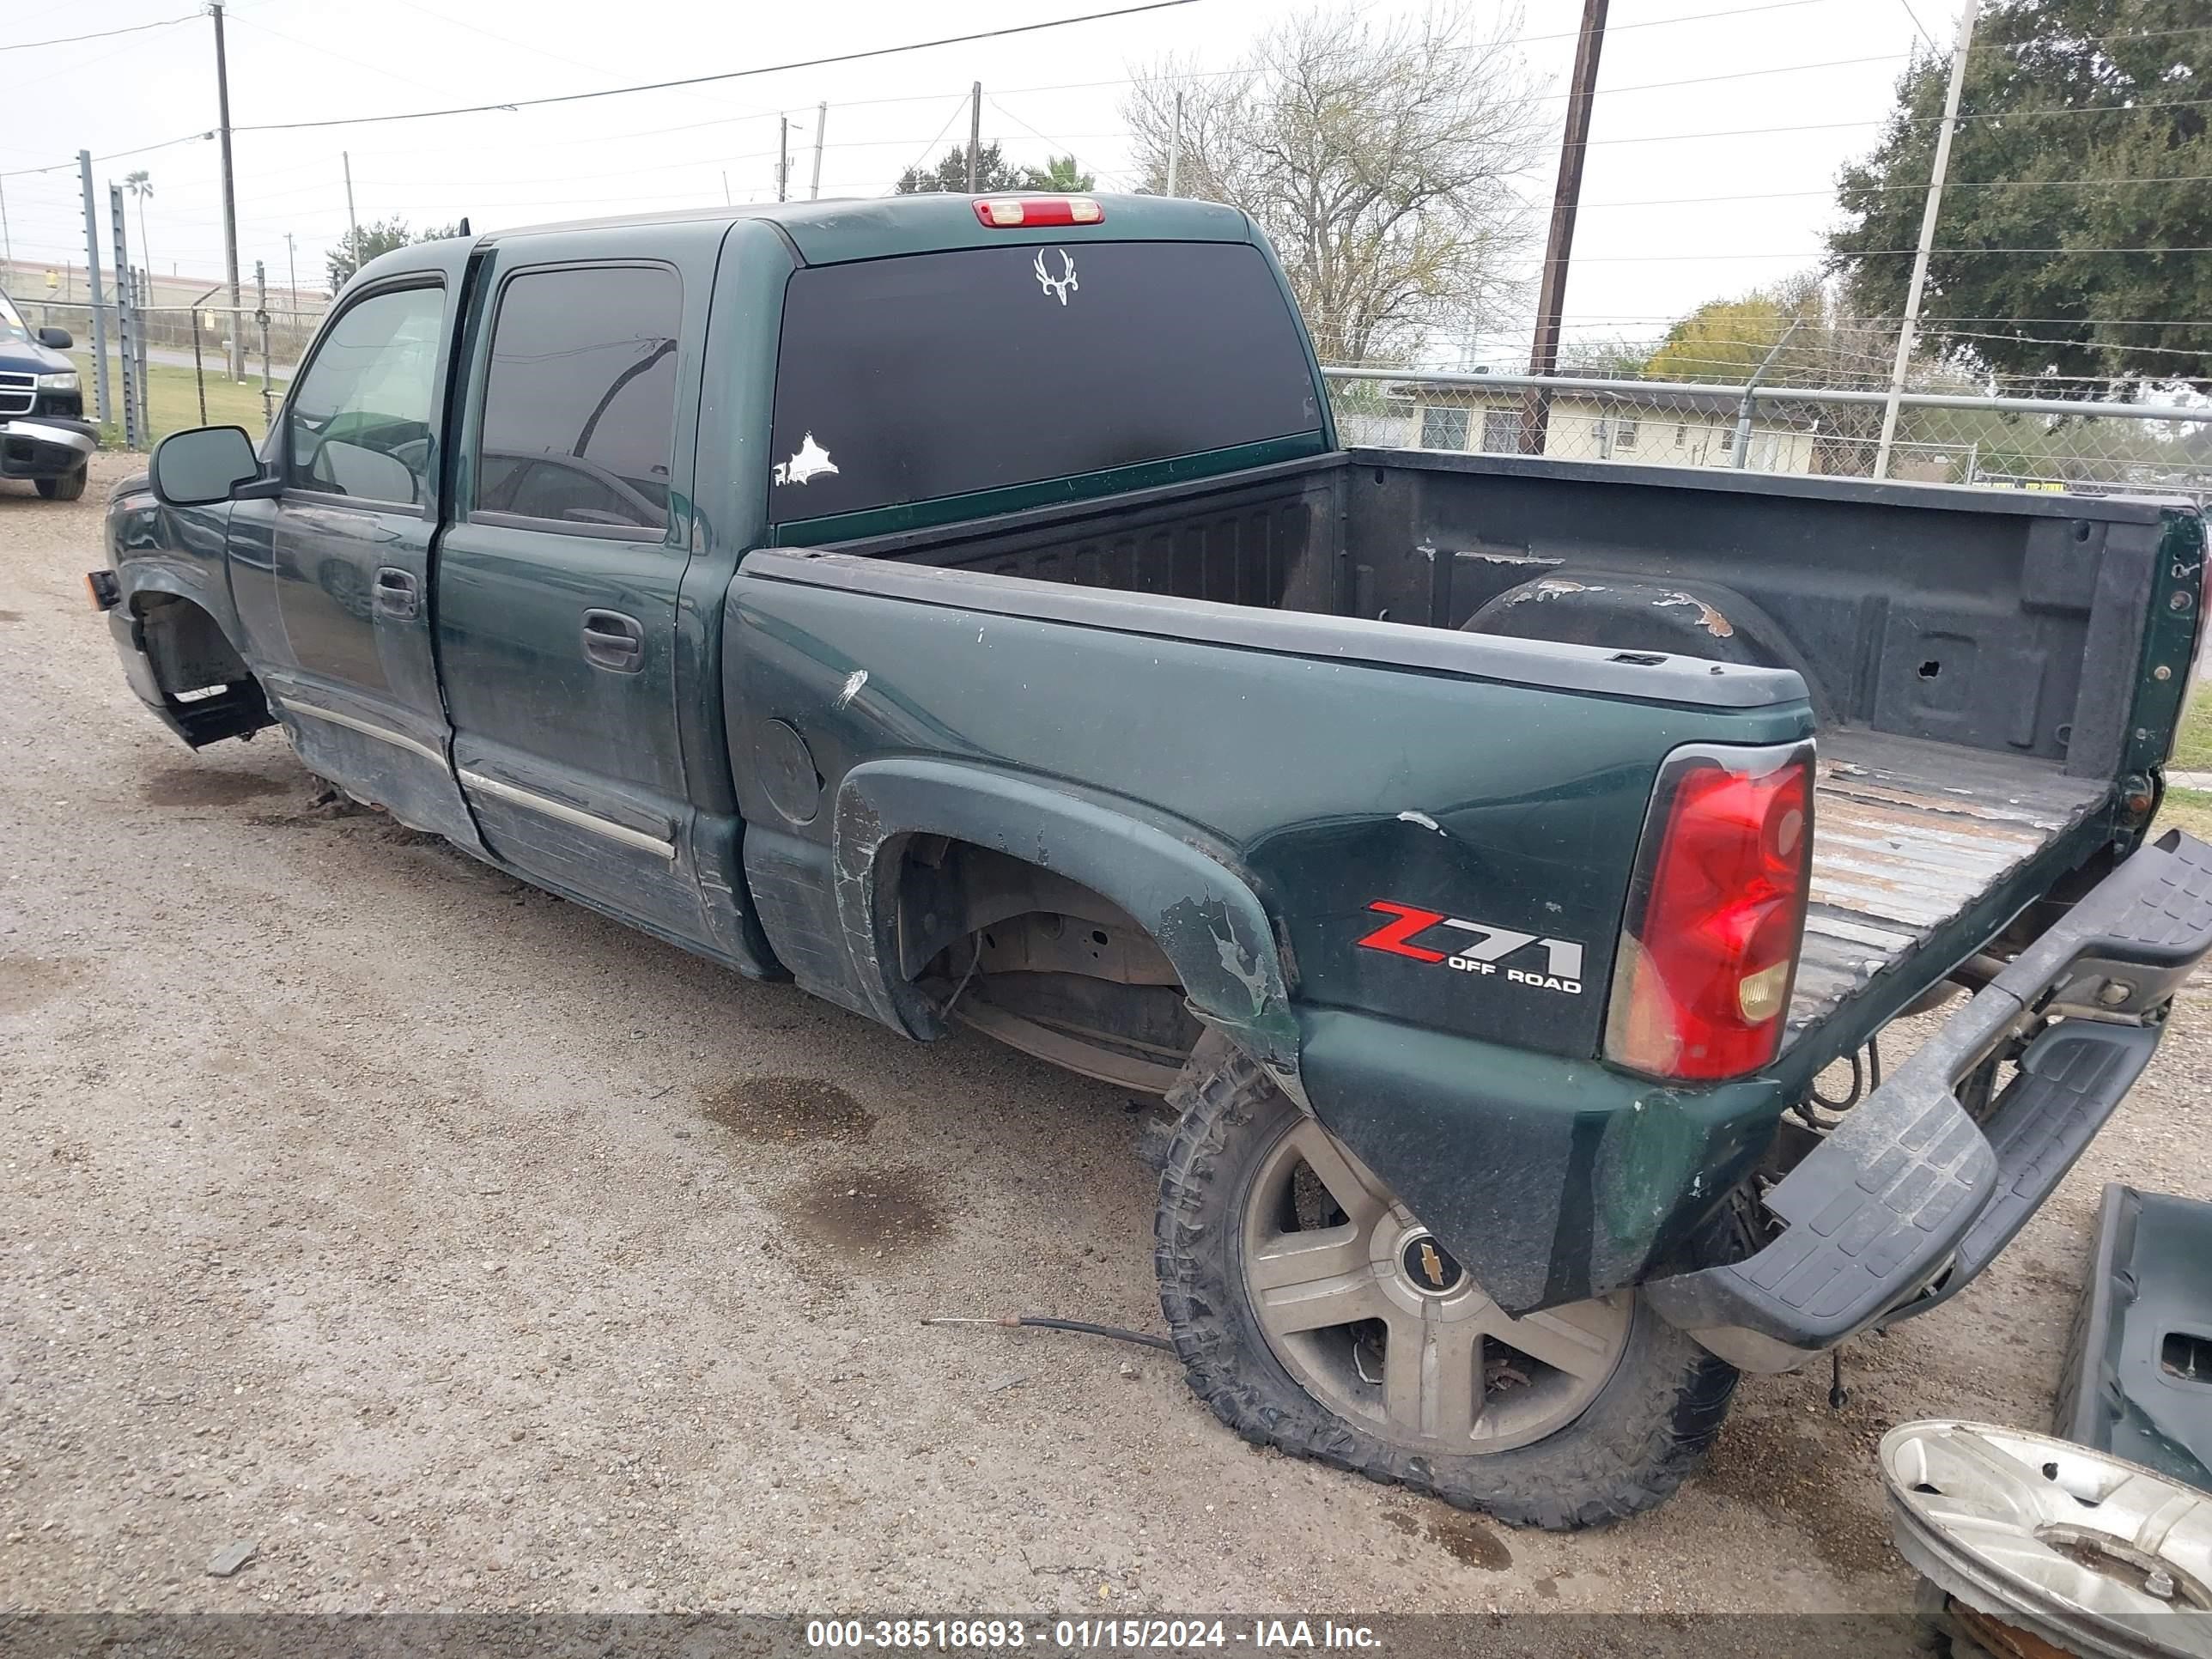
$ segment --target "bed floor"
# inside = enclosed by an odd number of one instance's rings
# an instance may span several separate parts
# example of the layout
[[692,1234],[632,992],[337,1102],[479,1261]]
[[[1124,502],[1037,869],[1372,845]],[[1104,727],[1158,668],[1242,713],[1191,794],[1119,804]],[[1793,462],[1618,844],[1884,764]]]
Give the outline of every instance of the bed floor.
[[2106,800],[2112,785],[2065,776],[2054,762],[1999,755],[1921,740],[1849,732],[1820,735],[1811,907],[1788,1024],[1793,1038],[1847,1002],[1879,974],[1894,968],[1984,894]]

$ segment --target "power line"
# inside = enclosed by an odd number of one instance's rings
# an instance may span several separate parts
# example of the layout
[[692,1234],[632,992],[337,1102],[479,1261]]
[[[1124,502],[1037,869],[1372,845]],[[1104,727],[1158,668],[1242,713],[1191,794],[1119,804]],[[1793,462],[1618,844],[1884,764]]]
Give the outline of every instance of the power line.
[[[1589,143],[1639,143],[1747,137],[1881,126],[1887,124],[1890,117],[1865,119],[1699,132],[1653,134],[1591,138]],[[2152,103],[2075,106],[2043,109],[1960,114],[1959,120],[2021,120],[2052,116],[2107,112],[2133,112],[2212,106],[2212,98]],[[1941,122],[1942,116],[1902,118],[1919,125]]]
[[[2139,345],[1979,331],[1944,329],[1938,331],[1944,337],[2001,341],[2008,343],[2042,344],[2078,348],[2093,347],[2099,349],[2185,356],[2205,362],[2209,354],[2201,349],[2151,345]],[[2097,378],[2100,377],[2055,377],[2059,378]]]
[[[2104,35],[2069,36],[2063,44],[2069,46],[2104,44],[2118,41],[2142,40],[2203,33],[2212,33],[2212,24],[2145,31],[2120,31]],[[2053,44],[2046,41],[2031,39],[2025,40],[1987,40],[1974,46],[1972,50],[2017,50]]]
[[953,111],[934,137],[923,146],[921,153],[904,172],[917,171],[927,159],[928,155],[951,130],[953,124],[969,106],[970,94],[963,93],[960,95]]
[[[1905,61],[1905,55],[1890,53],[1769,67],[1662,82],[1595,88],[1600,96],[1711,83],[1788,73],[1802,72],[1834,68]],[[1571,94],[1556,93],[1541,94],[1547,101],[1564,98]]]
[[236,131],[279,131],[397,122],[465,114],[507,112],[647,92],[668,90],[805,69],[866,60],[932,48],[1024,34],[1091,21],[1141,14],[1194,3],[1196,0],[1147,0],[1143,3],[1078,15],[823,57],[665,81],[448,108],[237,127]]
[[[1729,259],[1806,258],[1826,258],[1833,251],[1840,257],[1862,258],[1914,255],[1917,247],[1864,250],[1832,250],[1720,252],[1710,252],[1671,255],[1643,253],[1613,256],[1587,256],[1589,262],[1637,263],[1650,261],[1693,261]],[[2184,254],[2212,253],[2212,246],[2195,246],[2136,247],[1938,247],[1932,250],[1936,254],[1978,256],[2086,254]]]
[[199,13],[142,24],[66,37],[57,37],[41,40],[0,45],[0,52],[28,50],[102,39],[167,27],[194,21]]
[[[125,158],[189,143],[204,142],[213,137],[212,131],[203,131],[173,139],[107,153],[90,158],[96,162]],[[27,176],[74,168],[79,164],[73,159],[42,167],[16,169],[0,173],[0,178]]]
[[1085,164],[1073,145],[1043,132],[1004,106],[995,97],[987,94],[986,99],[998,112],[1048,145],[1051,149],[1065,151],[1078,166],[1097,175],[1117,174],[1123,177],[1132,177],[1136,169],[1115,169]]
[[[2051,187],[2081,188],[2121,185],[2212,183],[2212,174],[2204,175],[2114,177],[2072,179],[1984,181],[1947,184],[1946,191]],[[1786,191],[1752,192],[1692,198],[1651,198],[1582,204],[1586,208],[1627,208],[1683,205],[1762,200],[1830,197],[1837,193],[1832,189]],[[1863,186],[1868,191],[1924,192],[1927,187],[1924,183]]]

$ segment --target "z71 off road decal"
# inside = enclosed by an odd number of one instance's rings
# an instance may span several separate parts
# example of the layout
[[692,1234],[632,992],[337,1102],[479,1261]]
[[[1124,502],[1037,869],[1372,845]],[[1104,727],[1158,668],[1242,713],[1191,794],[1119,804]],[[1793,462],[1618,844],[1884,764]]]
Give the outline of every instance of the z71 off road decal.
[[[1374,901],[1367,908],[1394,918],[1356,942],[1362,947],[1470,974],[1502,976],[1510,982],[1575,995],[1582,994],[1583,947],[1579,942],[1541,936],[1449,916],[1445,914],[1389,901]],[[1436,938],[1435,929],[1451,929],[1476,937],[1454,951],[1433,948],[1433,945],[1455,943],[1451,937]],[[1546,954],[1541,971],[1534,965],[1533,951],[1540,946]],[[1525,951],[1518,965],[1504,966],[1504,960]],[[1431,937],[1432,945],[1418,942],[1424,934]]]

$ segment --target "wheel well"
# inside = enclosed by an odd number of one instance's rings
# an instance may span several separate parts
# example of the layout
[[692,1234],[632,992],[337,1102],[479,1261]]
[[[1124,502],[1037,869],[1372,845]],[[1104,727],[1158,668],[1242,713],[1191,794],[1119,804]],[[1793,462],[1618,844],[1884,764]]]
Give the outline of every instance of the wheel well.
[[934,1008],[1032,1054],[1121,1086],[1160,1093],[1169,1086],[1204,1029],[1187,1006],[1184,986],[1164,950],[1137,920],[1103,895],[1057,872],[974,842],[940,836],[908,836],[899,859],[896,908],[899,980]]
[[260,685],[215,617],[202,606],[179,595],[156,590],[139,592],[131,600],[139,640],[172,715],[193,746],[248,733],[272,723]]

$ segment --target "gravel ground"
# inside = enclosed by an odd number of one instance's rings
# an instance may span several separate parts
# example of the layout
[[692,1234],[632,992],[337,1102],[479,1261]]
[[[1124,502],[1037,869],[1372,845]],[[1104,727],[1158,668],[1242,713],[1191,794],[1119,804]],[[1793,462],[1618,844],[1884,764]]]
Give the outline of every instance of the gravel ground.
[[[1157,1328],[1148,1244],[1152,1194],[1126,1098],[963,1035],[926,1052],[791,988],[758,986],[519,884],[374,813],[329,808],[276,735],[191,756],[133,702],[79,582],[98,554],[100,501],[128,462],[103,456],[85,501],[69,507],[0,486],[0,1604],[15,1609],[735,1608],[788,1610],[1882,1610],[1907,1605],[1914,1583],[1888,1547],[1872,1449],[1892,1423],[1942,1413],[2045,1426],[2101,1185],[2111,1177],[2212,1198],[2193,1097],[2212,1018],[2192,993],[2153,1071],[2059,1194],[1994,1269],[1945,1312],[1850,1352],[1851,1404],[1831,1413],[1825,1371],[1747,1381],[1708,1473],[1655,1516],[1577,1537],[1528,1534],[1243,1444],[1205,1413],[1164,1355],[1055,1334],[920,1328],[924,1314],[1058,1313]],[[210,1557],[240,1539],[258,1553],[235,1577],[209,1576]]]

